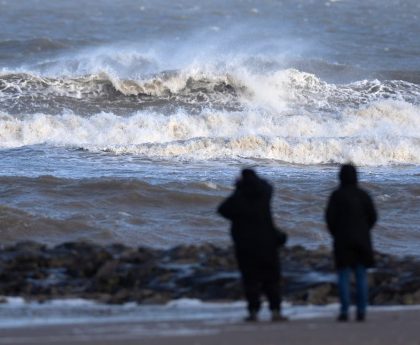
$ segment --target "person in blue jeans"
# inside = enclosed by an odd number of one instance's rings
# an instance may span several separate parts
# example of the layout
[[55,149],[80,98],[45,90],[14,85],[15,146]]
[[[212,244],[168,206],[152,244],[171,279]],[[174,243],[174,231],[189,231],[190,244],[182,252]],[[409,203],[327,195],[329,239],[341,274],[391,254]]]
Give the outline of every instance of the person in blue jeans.
[[339,175],[340,185],[330,196],[325,214],[326,221],[328,229],[333,238],[335,264],[338,275],[338,287],[341,306],[338,321],[347,321],[351,299],[350,282],[351,274],[354,273],[356,282],[356,302],[357,308],[356,321],[365,321],[368,298],[367,268],[374,266],[374,259],[371,236],[371,230],[377,220],[377,213],[372,199],[367,192],[359,187],[356,168],[350,164],[346,164],[341,167]]

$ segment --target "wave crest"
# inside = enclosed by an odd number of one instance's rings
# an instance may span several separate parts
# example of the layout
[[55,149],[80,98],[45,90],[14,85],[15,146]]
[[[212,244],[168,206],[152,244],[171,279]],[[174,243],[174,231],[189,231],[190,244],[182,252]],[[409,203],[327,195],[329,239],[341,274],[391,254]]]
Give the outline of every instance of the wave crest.
[[155,108],[164,113],[173,113],[174,109],[194,109],[199,112],[204,108],[225,109],[236,111],[244,109],[277,113],[306,111],[311,112],[338,113],[350,108],[354,109],[379,101],[390,99],[416,104],[420,103],[420,86],[402,81],[392,81],[366,80],[342,85],[325,83],[315,75],[292,69],[280,70],[273,73],[256,74],[245,70],[235,70],[225,73],[189,69],[180,71],[167,71],[139,79],[122,79],[106,73],[71,78],[67,77],[52,78],[20,73],[0,75],[0,96],[2,110],[10,114],[33,113],[40,112],[54,114],[62,113],[66,109],[82,115],[91,115],[101,111],[122,114],[132,113],[142,109]]
[[40,144],[62,145],[81,148],[92,151],[104,151],[116,154],[132,154],[150,158],[201,160],[212,159],[272,159],[301,164],[317,164],[340,163],[344,161],[351,160],[360,165],[420,164],[420,126],[419,107],[404,102],[392,101],[381,101],[359,109],[348,109],[341,114],[312,113],[308,112],[276,114],[267,112],[245,111],[230,112],[226,111],[204,110],[197,115],[184,111],[178,111],[169,115],[153,112],[143,111],[127,117],[123,117],[108,113],[100,113],[89,117],[67,114],[57,116],[41,114],[29,115],[19,119],[6,114],[1,116],[0,127],[1,147],[6,148]]

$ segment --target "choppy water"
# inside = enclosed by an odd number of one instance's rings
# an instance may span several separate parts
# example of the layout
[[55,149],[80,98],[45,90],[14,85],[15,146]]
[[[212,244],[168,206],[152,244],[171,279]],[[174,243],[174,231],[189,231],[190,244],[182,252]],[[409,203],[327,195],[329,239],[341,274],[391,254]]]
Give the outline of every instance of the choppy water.
[[0,220],[0,242],[34,239],[49,243],[80,239],[141,245],[164,246],[205,241],[228,244],[227,224],[215,214],[216,205],[227,195],[240,168],[253,165],[276,186],[274,209],[277,222],[288,230],[292,242],[313,246],[330,244],[323,220],[326,198],[335,185],[337,164],[351,160],[361,167],[361,180],[374,197],[380,211],[380,222],[375,230],[375,241],[379,249],[396,253],[418,255],[420,231],[420,5],[416,0],[356,1],[291,1],[134,1],[130,0],[85,2],[79,1],[0,1]]

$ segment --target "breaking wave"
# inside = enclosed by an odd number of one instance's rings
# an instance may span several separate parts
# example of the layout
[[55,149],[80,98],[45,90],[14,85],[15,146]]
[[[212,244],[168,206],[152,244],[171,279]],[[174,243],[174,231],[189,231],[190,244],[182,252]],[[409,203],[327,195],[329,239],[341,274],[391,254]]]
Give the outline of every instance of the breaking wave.
[[339,163],[350,160],[359,165],[420,164],[420,107],[401,101],[388,100],[376,102],[356,109],[348,108],[341,113],[309,112],[304,110],[276,112],[249,110],[235,111],[220,111],[212,109],[205,109],[196,115],[180,109],[170,115],[148,111],[141,111],[129,116],[120,116],[110,113],[100,113],[90,116],[81,116],[70,113],[58,115],[34,114],[19,117],[3,114],[0,120],[0,139],[1,147],[8,148],[40,144],[58,145],[80,148],[96,152],[103,151],[115,154],[131,154],[154,159],[206,160],[211,159],[270,159],[299,164],[322,164]]
[[[107,152],[118,155],[127,154],[154,159],[200,160],[231,159],[268,159],[297,164],[323,164],[340,163],[350,160],[359,165],[420,164],[420,85],[401,80],[362,80],[345,84],[328,83],[314,74],[290,68],[285,70],[264,60],[255,63],[231,62],[229,66],[215,63],[191,65],[181,69],[150,72],[154,63],[152,57],[140,54],[127,55],[123,52],[122,57],[114,56],[112,61],[99,61],[97,69],[86,62],[84,67],[77,64],[71,73],[66,74],[61,62],[57,75],[49,66],[49,73],[5,71],[0,75],[0,148],[9,148],[42,144],[63,146],[97,152]],[[130,74],[136,68],[141,72]],[[77,74],[83,71],[91,73]]]
[[83,115],[91,115],[100,111],[122,114],[132,113],[145,108],[166,106],[172,113],[174,108],[202,107],[234,110],[247,109],[264,109],[271,112],[279,112],[292,109],[305,110],[313,112],[338,112],[348,108],[354,108],[374,102],[389,99],[419,104],[420,96],[420,85],[398,80],[383,81],[375,80],[366,80],[345,84],[330,84],[323,81],[313,74],[303,72],[293,69],[288,69],[267,73],[257,73],[244,69],[235,69],[228,72],[220,72],[191,68],[178,71],[167,71],[143,77],[139,79],[122,79],[111,74],[104,73],[75,77],[46,77],[23,73],[5,73],[0,76],[0,96],[2,110],[10,114],[32,113],[41,112],[52,114],[62,113],[64,109]]

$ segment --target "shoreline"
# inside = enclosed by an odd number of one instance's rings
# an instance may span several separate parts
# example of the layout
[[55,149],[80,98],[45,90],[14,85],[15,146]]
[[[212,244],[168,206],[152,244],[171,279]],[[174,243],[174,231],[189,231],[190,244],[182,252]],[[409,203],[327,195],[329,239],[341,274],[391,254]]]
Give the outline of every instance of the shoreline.
[[[75,325],[87,323],[94,324],[105,324],[135,322],[140,323],[163,322],[209,322],[213,324],[237,323],[246,316],[246,301],[216,302],[204,302],[199,300],[189,299],[174,300],[165,304],[143,305],[132,303],[128,303],[120,305],[111,305],[89,300],[75,299],[60,299],[41,302],[25,301],[21,298],[9,298],[0,305],[0,329],[35,327]],[[283,313],[290,321],[326,318],[334,320],[339,310],[339,303],[324,305],[295,305],[283,301],[282,306]],[[420,311],[420,304],[414,305],[368,306],[368,314],[397,312],[411,312]],[[259,321],[265,323],[271,320],[267,302],[264,301],[259,316]],[[355,313],[355,306],[351,306],[351,316]]]
[[363,323],[354,322],[338,323],[332,317],[322,317],[306,319],[299,319],[281,323],[276,323],[265,321],[254,323],[244,323],[240,319],[229,322],[218,320],[216,315],[213,321],[206,320],[186,321],[181,320],[140,322],[136,321],[131,321],[104,323],[99,322],[78,324],[30,326],[15,328],[0,328],[0,344],[24,344],[28,345],[49,344],[71,345],[78,344],[104,344],[111,345],[123,343],[129,345],[133,344],[155,345],[166,344],[171,345],[192,344],[209,345],[218,344],[269,345],[279,343],[286,344],[327,345],[332,344],[350,345],[359,344],[404,345],[419,344],[418,320],[420,319],[420,305],[418,310],[374,311],[369,312],[367,321]]

